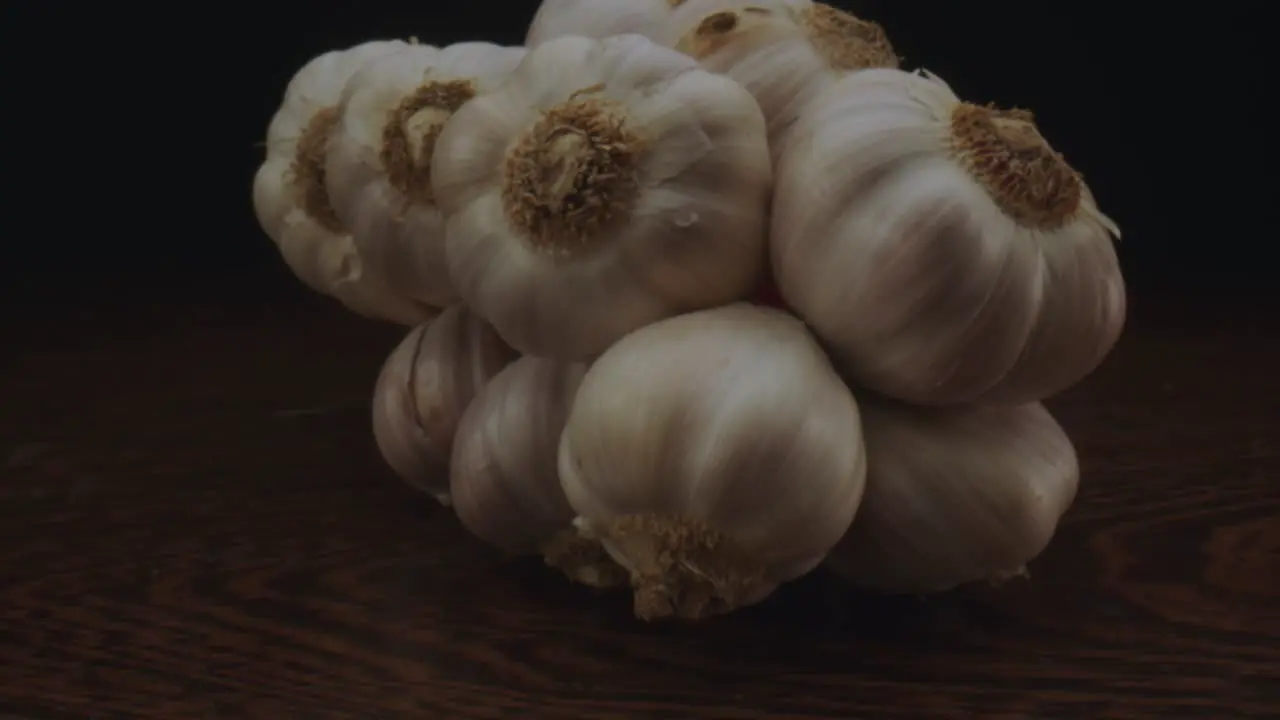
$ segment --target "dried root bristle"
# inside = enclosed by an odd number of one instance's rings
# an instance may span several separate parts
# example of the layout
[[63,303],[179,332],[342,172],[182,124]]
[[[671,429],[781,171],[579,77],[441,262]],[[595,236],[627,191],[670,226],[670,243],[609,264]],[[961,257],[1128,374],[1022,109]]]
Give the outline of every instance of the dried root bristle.
[[574,528],[570,527],[556,534],[540,548],[546,564],[559,570],[572,581],[595,588],[614,588],[626,586],[630,575],[609,556],[598,540],[584,537]]
[[436,141],[448,118],[477,93],[473,84],[470,80],[428,81],[402,100],[400,104],[389,112],[383,129],[380,159],[390,184],[413,202],[423,204],[433,203],[430,167]]
[[345,231],[332,205],[325,184],[325,157],[332,132],[341,118],[338,107],[328,107],[317,111],[306,125],[298,139],[295,156],[292,161],[290,170],[298,195],[297,204],[310,218],[326,230],[337,234]]
[[591,249],[600,238],[602,227],[624,219],[639,192],[638,167],[645,143],[643,138],[627,125],[623,106],[597,95],[602,85],[575,92],[567,101],[543,113],[542,117],[516,141],[504,160],[503,208],[510,223],[539,251],[565,256],[574,255]]
[[698,619],[729,612],[741,606],[763,583],[763,568],[732,540],[704,523],[690,519],[668,518],[649,515],[635,515],[619,518],[601,535],[630,565],[630,581],[634,591],[634,610],[637,617],[646,620],[667,618]]
[[846,72],[872,68],[898,68],[900,61],[882,27],[877,23],[861,19],[851,14],[826,4],[817,2],[800,14],[799,21],[815,51],[825,60],[831,69]]
[[687,0],[668,0],[668,5],[672,8],[677,8],[684,4]]
[[1082,202],[1084,187],[1080,176],[1047,142],[1038,131],[1030,112],[1016,109],[1010,110],[960,103],[952,111],[950,124],[952,152],[958,161],[1007,216],[1026,227],[1036,229],[1053,229],[1061,226],[1076,214]]

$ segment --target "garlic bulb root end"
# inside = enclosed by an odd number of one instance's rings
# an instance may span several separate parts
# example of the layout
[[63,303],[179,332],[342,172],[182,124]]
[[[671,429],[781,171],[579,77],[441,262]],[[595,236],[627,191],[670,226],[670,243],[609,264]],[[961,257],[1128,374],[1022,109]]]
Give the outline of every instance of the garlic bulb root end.
[[332,205],[326,188],[325,177],[326,156],[331,134],[342,117],[338,107],[328,107],[317,110],[304,128],[297,141],[295,156],[291,163],[290,172],[293,176],[298,194],[297,205],[319,225],[330,232],[341,233],[344,229]]
[[563,103],[543,112],[542,117],[518,138],[504,161],[503,209],[510,223],[534,249],[554,255],[575,255],[591,249],[605,225],[625,218],[639,191],[637,168],[645,144],[643,138],[626,124],[625,110],[618,104],[598,95],[603,85],[581,89]]
[[1008,110],[962,102],[953,107],[950,119],[950,147],[956,159],[1004,213],[1021,225],[1034,229],[1050,230],[1059,228],[1072,219],[1081,208],[1085,190],[1079,174],[1047,142],[1039,132],[1029,111],[1016,109]]
[[595,588],[615,588],[627,585],[629,578],[628,572],[611,558],[598,540],[584,535],[570,527],[557,533],[540,546],[540,550],[547,565],[557,569],[572,581]]
[[825,60],[831,69],[846,72],[872,68],[899,68],[900,60],[882,27],[877,23],[859,18],[849,13],[821,2],[816,2],[801,13],[798,19],[815,51]]
[[694,519],[665,517],[653,515],[630,515],[619,518],[606,528],[599,530],[612,555],[628,566],[634,593],[634,612],[641,620],[653,620],[672,617],[693,620],[730,612],[745,604],[748,598],[759,596],[757,590],[764,581],[763,567],[733,541],[721,533]]
[[676,43],[674,48],[698,60],[707,58],[732,42],[734,38],[772,17],[772,12],[766,9],[749,7],[740,11],[726,10],[712,13],[703,18],[697,25]]
[[380,159],[390,184],[412,201],[421,204],[432,204],[434,200],[431,182],[430,166],[436,140],[449,117],[476,94],[476,88],[470,80],[428,81],[402,100],[399,105],[389,112],[383,129]]

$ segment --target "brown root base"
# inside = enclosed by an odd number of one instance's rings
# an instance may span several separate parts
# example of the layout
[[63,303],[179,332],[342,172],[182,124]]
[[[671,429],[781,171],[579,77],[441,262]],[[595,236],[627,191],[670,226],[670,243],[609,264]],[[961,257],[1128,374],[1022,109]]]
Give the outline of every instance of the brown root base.
[[556,534],[540,548],[546,564],[559,570],[572,581],[595,588],[615,588],[627,585],[629,578],[627,571],[611,559],[598,540],[582,537],[574,529],[570,528]]
[[1014,109],[1003,109],[960,102],[953,110],[950,123],[952,152],[960,164],[986,192],[1003,213],[1025,227],[1048,230],[1058,228],[1074,216],[1081,206],[1085,190],[1079,174],[1041,136],[1029,111]]
[[555,256],[570,256],[591,251],[603,237],[602,230],[610,224],[624,221],[639,192],[638,166],[647,142],[628,124],[626,107],[603,96],[604,84],[578,89],[564,102],[549,109],[515,141],[504,160],[503,205],[507,219],[535,250]]
[[602,532],[602,537],[630,568],[636,617],[646,621],[672,617],[693,620],[730,612],[741,606],[756,594],[763,582],[763,568],[732,540],[701,522],[686,518],[671,518],[647,515],[621,517]]
[[339,109],[335,107],[327,107],[317,111],[306,125],[297,141],[296,152],[291,164],[291,173],[298,192],[298,206],[316,223],[330,232],[338,233],[344,230],[333,208],[326,188],[325,171],[325,159],[331,134],[341,117]]
[[877,23],[861,19],[847,12],[820,2],[816,2],[800,16],[800,22],[813,48],[833,71],[854,71],[872,68],[899,68],[900,60],[882,27]]

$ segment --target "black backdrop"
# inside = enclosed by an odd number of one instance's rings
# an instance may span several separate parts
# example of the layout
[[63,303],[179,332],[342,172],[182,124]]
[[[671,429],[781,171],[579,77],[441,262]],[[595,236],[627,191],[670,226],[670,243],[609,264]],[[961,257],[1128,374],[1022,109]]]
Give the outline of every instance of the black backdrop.
[[[200,271],[289,280],[267,239],[255,228],[249,186],[262,150],[256,146],[291,74],[313,54],[378,37],[415,37],[436,45],[472,39],[518,44],[537,4],[532,0],[335,2],[137,5],[137,9],[58,3],[10,2],[3,11],[6,46],[6,123],[16,120],[23,130],[8,133],[6,175],[19,181],[9,197],[3,261],[8,282],[33,277],[43,284],[78,274],[158,277]],[[1271,153],[1271,123],[1261,114],[1271,65],[1262,46],[1263,1],[1228,0],[1186,11],[1155,3],[895,0],[842,0],[838,4],[884,24],[908,65],[936,71],[966,98],[1034,109],[1046,136],[1086,177],[1103,207],[1125,230],[1120,252],[1132,284],[1191,288],[1269,285],[1268,262],[1277,239],[1269,224],[1276,182],[1263,159]]]

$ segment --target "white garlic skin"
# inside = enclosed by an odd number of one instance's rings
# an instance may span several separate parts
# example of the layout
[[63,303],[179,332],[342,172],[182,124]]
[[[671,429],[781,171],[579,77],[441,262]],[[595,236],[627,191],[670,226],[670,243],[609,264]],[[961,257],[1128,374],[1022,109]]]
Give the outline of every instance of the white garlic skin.
[[526,356],[512,363],[494,377],[470,404],[458,427],[452,453],[451,488],[453,507],[465,528],[493,546],[514,554],[533,553],[556,533],[570,528],[575,515],[561,488],[557,465],[559,440],[586,366]]
[[534,16],[526,35],[525,46],[531,48],[548,40],[564,36],[579,36],[595,39],[624,34],[638,34],[653,38],[671,11],[673,0],[543,0]]
[[[579,37],[556,37],[529,51],[506,84],[460,108],[439,138],[432,166],[437,202],[446,217],[447,252],[453,284],[464,301],[494,325],[504,340],[525,354],[577,361],[593,357],[630,330],[679,313],[746,298],[763,275],[767,253],[766,229],[772,174],[763,119],[751,96],[733,81],[698,69],[693,59],[634,34],[595,41]],[[534,131],[546,112],[581,100],[625,108],[624,128],[641,138],[632,156],[637,191],[624,213],[611,216],[586,250],[539,248],[513,221],[502,193],[508,177],[503,168],[519,139]],[[558,186],[564,177],[541,182],[547,188]]]
[[560,443],[559,468],[562,486],[585,531],[598,535],[616,561],[637,573],[646,565],[610,539],[609,528],[619,519],[640,515],[695,519],[721,533],[756,562],[764,573],[737,606],[759,602],[782,583],[813,570],[849,527],[862,497],[866,468],[858,406],[802,323],[787,313],[745,304],[736,304],[667,319],[636,331],[615,344],[593,363],[581,384]]
[[299,202],[300,192],[293,167],[301,137],[319,113],[335,113],[347,80],[364,63],[407,46],[401,41],[372,41],[343,50],[329,51],[310,60],[290,79],[280,107],[268,124],[265,159],[254,176],[253,204],[259,224],[276,245],[291,272],[316,292],[334,297],[351,310],[367,317],[408,325],[418,324],[431,316],[432,311],[390,291],[380,279],[365,272],[349,232],[344,228],[333,228],[311,216]]
[[1079,474],[1076,452],[1064,431],[1040,403],[998,407],[924,408],[864,397],[860,403],[868,462],[867,489],[853,526],[825,561],[830,569],[861,587],[889,593],[923,593],[943,591],[974,581],[998,581],[1017,574],[1049,545],[1060,520],[1076,497]]
[[[789,129],[807,103],[844,74],[872,65],[897,67],[897,59],[885,42],[885,48],[865,46],[860,53],[850,53],[848,46],[862,41],[819,31],[818,27],[831,15],[842,12],[809,0],[688,0],[675,8],[663,26],[661,41],[698,59],[704,69],[723,74],[742,84],[759,102],[768,124],[770,147],[776,159],[787,140]],[[841,52],[838,65],[832,53]]]
[[[384,279],[394,291],[434,307],[446,307],[458,299],[449,280],[445,254],[444,221],[428,194],[406,195],[407,187],[396,187],[383,160],[384,134],[398,107],[427,85],[476,93],[483,92],[501,83],[524,55],[524,49],[481,42],[463,42],[441,48],[425,45],[410,45],[364,64],[346,84],[342,103],[343,111],[328,157],[326,179],[336,215],[350,228],[359,254],[369,271]],[[450,114],[448,108],[424,108],[400,122],[410,151],[419,156],[415,165],[429,167],[430,143]]]
[[375,385],[372,410],[373,430],[378,448],[391,469],[409,485],[432,495],[443,504],[449,505],[449,462],[458,422],[472,400],[491,378],[517,357],[485,323],[462,307],[456,306],[444,311],[434,320],[411,331],[385,361]]
[[1082,181],[1077,210],[1058,227],[1035,229],[1012,219],[952,156],[950,121],[959,100],[941,79],[889,69],[873,69],[844,77],[805,111],[779,164],[772,220],[771,253],[778,286],[785,300],[827,343],[838,366],[854,384],[897,399],[927,405],[966,403],[1017,404],[1043,399],[1076,383],[1099,365],[1119,338],[1125,319],[1125,289],[1112,238],[1120,232],[1098,209]]

